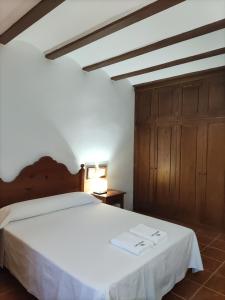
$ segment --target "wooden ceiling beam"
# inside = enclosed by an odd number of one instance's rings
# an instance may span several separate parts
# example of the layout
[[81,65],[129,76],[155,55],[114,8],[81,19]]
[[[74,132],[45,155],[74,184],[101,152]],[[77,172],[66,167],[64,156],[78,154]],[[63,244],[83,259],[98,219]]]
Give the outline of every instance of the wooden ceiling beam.
[[115,32],[133,24],[165,10],[173,6],[185,1],[185,0],[159,0],[152,3],[130,14],[111,23],[93,32],[60,47],[46,54],[46,58],[51,59],[55,59],[75,50],[91,43],[95,41],[111,34]]
[[221,48],[210,51],[195,55],[168,62],[139,70],[123,74],[112,77],[111,78],[111,79],[116,81],[127,78],[144,74],[148,73],[167,68],[195,61],[211,57],[223,54],[225,54],[225,47]]
[[202,26],[186,32],[173,36],[167,38],[141,48],[134,50],[128,52],[99,62],[91,65],[89,65],[83,68],[83,70],[88,71],[92,71],[110,65],[129,59],[160,49],[169,46],[173,45],[177,43],[181,42],[197,37],[225,28],[225,19],[223,19],[218,21]]
[[175,84],[179,84],[183,82],[192,81],[193,81],[193,77],[195,76],[195,80],[201,79],[203,75],[206,76],[211,76],[213,72],[214,73],[217,74],[221,72],[222,73],[224,73],[225,71],[225,66],[219,66],[221,67],[210,68],[206,70],[197,71],[184,74],[171,77],[152,81],[143,83],[135,84],[132,86],[136,89],[134,90],[146,90],[153,87],[158,87],[162,86],[169,85],[172,83]]
[[29,11],[15,23],[13,25],[0,35],[0,43],[5,44],[9,42],[22,32],[32,25],[44,16],[50,12],[54,9],[59,5],[65,1],[66,0],[42,0]]

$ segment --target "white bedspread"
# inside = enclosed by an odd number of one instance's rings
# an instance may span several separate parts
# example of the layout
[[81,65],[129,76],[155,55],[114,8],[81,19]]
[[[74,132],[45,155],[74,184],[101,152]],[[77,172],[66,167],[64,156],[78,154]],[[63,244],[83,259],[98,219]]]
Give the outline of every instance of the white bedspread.
[[[41,300],[109,300],[145,300],[158,300],[172,288],[176,282],[180,281],[185,275],[187,268],[193,268],[197,270],[202,270],[202,263],[197,241],[194,232],[190,229],[107,205],[102,204],[89,204],[60,211],[45,215],[10,223],[4,228],[5,264],[26,288],[27,290]],[[135,256],[120,250],[110,244],[109,240],[121,233],[126,231],[140,223],[159,229],[168,233],[168,239],[150,250],[142,256]]]

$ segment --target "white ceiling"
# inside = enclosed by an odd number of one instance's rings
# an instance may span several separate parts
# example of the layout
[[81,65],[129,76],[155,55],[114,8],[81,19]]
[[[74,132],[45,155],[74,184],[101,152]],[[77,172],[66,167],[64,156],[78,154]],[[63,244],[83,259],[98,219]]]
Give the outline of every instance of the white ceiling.
[[[163,39],[225,18],[225,0],[188,0],[166,10],[134,24],[83,47],[72,52],[66,55],[73,58],[81,67],[136,49]],[[141,7],[156,1],[155,0],[67,0],[22,33],[15,40],[20,40],[30,43],[38,48],[45,53],[70,40],[77,38],[90,32]],[[110,77],[159,64],[223,47],[225,47],[225,29],[215,32],[180,43],[152,52],[103,68]],[[225,65],[225,55],[217,56],[157,71],[150,73],[129,78],[131,84],[135,84],[169,77],[219,66]],[[7,0],[10,1],[27,2],[29,0]],[[4,19],[0,15],[0,20]]]
[[19,19],[25,14],[33,7],[41,1],[42,0],[0,0],[0,34],[1,34],[5,31]]
[[175,76],[176,76],[193,72],[196,72],[202,70],[206,70],[211,68],[220,67],[225,65],[225,55],[218,55],[218,56],[200,60],[198,61],[192,62],[169,68],[157,71],[147,74],[130,78],[130,81],[132,85],[139,84],[152,81],[168,78]]
[[[138,56],[134,58],[103,68],[109,75],[110,77],[118,75],[124,73],[126,73],[153,66],[165,63],[171,61],[194,55],[213,50],[220,48],[225,47],[225,29],[223,29],[215,32],[204,35],[200,37],[195,38],[166,47],[143,55]],[[213,43],[210,41],[214,41]]]
[[25,41],[30,42],[44,52],[53,48],[58,45],[70,40],[75,39],[109,23],[139,8],[156,1],[157,0],[66,0],[52,11],[37,22],[16,38]]
[[[134,49],[142,47],[146,45],[160,40],[195,28],[216,21],[225,17],[225,0],[186,0],[186,1],[167,10],[150,17],[112,34],[73,52],[70,56],[75,58],[82,67],[88,64],[91,64]],[[218,1],[218,5],[214,4]]]

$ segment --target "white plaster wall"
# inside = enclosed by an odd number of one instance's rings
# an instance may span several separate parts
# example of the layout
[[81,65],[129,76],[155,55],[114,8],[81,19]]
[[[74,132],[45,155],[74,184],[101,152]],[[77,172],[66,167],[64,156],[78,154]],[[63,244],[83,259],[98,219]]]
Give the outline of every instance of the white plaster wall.
[[12,180],[22,168],[44,155],[49,155],[58,161],[63,162],[73,172],[78,170],[80,163],[108,162],[108,173],[109,187],[123,190],[127,192],[126,199],[126,207],[132,209],[133,157],[134,105],[134,92],[128,81],[112,82],[103,70],[90,73],[83,72],[77,64],[68,56],[55,61],[46,60],[40,51],[27,43],[17,41],[7,46],[0,46],[0,177],[6,181]]

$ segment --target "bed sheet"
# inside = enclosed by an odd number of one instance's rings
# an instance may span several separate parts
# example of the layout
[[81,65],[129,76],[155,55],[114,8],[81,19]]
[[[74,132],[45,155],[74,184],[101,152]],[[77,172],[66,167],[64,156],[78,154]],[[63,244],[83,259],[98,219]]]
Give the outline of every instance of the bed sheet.
[[[5,252],[4,264],[15,276],[31,294],[42,300],[70,300],[74,299],[81,300],[131,300],[138,299],[159,300],[179,281],[183,279],[188,268],[196,270],[202,270],[202,263],[197,240],[194,232],[190,229],[157,219],[100,203],[101,204],[89,204],[19,221],[10,223],[4,228],[3,237]],[[140,223],[168,232],[168,239],[155,247],[149,249],[143,256],[135,256],[117,248],[108,242],[122,232],[126,231]]]

